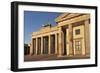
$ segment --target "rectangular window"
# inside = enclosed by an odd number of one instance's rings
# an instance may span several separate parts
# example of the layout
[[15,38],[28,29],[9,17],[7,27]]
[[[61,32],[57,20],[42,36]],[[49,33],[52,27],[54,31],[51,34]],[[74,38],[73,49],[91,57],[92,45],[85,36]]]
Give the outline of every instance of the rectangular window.
[[79,41],[75,41],[75,48],[78,52],[81,48],[81,42]]
[[80,34],[80,29],[76,29],[75,32],[76,35]]

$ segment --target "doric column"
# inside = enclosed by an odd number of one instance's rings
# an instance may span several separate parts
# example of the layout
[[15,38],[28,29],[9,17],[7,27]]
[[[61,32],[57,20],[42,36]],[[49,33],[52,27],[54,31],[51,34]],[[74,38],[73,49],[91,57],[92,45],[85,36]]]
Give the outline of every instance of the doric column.
[[30,55],[34,54],[33,53],[33,40],[32,38],[30,45]]
[[73,33],[72,24],[69,24],[69,29],[68,27],[69,31],[68,34],[69,40],[68,38],[69,48],[69,55],[73,55],[74,54],[73,51],[73,36],[72,38]]
[[61,27],[59,27],[59,56],[61,56],[64,48],[64,44],[63,37],[63,32]]
[[43,55],[43,37],[41,37],[41,55]]
[[36,38],[36,53],[34,54],[38,55],[37,54],[38,48],[37,50],[38,46],[38,38]]
[[45,54],[45,38],[43,36],[43,54]]
[[49,34],[49,39],[48,50],[49,55],[51,52],[51,38]]
[[86,31],[85,36],[85,48],[86,50],[85,49],[86,55],[90,55],[90,29],[89,24],[90,26],[89,21],[90,20],[87,20],[83,23],[85,23],[85,33]]
[[57,34],[55,34],[55,54],[57,54],[57,50],[58,46],[57,48],[57,41],[58,43],[57,38]]

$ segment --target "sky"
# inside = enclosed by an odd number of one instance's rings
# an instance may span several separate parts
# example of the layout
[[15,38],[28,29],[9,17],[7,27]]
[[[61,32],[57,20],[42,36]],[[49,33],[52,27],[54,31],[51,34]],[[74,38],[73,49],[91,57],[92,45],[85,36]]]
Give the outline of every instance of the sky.
[[49,23],[53,26],[56,26],[57,25],[55,21],[55,18],[59,16],[61,13],[53,12],[46,12],[32,11],[24,11],[24,43],[27,44],[31,42],[32,31],[33,32],[38,31],[42,26],[43,25]]

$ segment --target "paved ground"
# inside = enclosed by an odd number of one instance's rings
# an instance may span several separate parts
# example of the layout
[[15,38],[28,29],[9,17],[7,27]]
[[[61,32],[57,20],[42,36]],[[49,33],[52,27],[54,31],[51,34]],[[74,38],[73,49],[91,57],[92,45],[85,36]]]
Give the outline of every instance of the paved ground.
[[48,55],[38,56],[40,55],[36,56],[32,56],[28,55],[26,56],[24,56],[24,61],[42,61],[55,60],[64,60],[77,59],[86,59],[90,57],[88,56],[77,56],[71,57],[73,56],[67,57],[65,56],[61,57],[57,57],[57,55]]

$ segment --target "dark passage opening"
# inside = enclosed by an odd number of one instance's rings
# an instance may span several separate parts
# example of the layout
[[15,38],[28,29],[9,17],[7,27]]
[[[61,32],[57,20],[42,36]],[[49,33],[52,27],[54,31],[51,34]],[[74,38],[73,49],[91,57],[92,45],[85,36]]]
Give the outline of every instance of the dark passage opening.
[[48,54],[48,36],[45,36],[43,39],[43,54]]
[[63,26],[63,30],[64,40],[63,38],[64,42],[64,48],[63,55],[66,55],[67,54],[66,45],[66,40],[67,36],[66,38],[66,32],[67,26],[65,26],[64,28]]
[[55,54],[55,35],[51,35],[51,54]]

